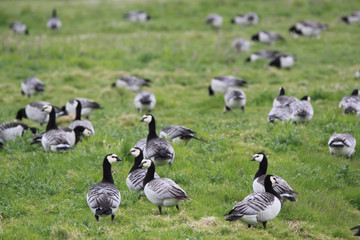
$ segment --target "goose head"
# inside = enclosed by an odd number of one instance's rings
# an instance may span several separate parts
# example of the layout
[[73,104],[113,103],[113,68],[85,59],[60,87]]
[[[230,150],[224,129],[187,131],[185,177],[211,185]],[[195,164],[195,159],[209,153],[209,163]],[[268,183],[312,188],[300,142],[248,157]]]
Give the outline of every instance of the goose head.
[[45,105],[42,109],[41,111],[48,113],[49,113],[53,110],[53,106],[51,105]]
[[131,148],[129,152],[128,151],[127,155],[131,155],[136,157],[140,155],[141,151],[141,149],[137,147],[132,147],[134,148]]
[[153,160],[147,159],[143,159],[140,165],[139,166],[139,167],[147,169],[153,164],[152,161]]
[[260,163],[266,158],[266,157],[264,153],[259,153],[255,154],[253,158],[252,157],[251,161],[256,161]]
[[310,102],[311,101],[311,97],[309,96],[303,96],[305,97],[301,98],[302,101],[306,101]]
[[140,122],[144,122],[148,123],[152,122],[154,118],[153,115],[149,114],[145,114],[140,121]]
[[285,95],[285,91],[284,87],[281,87],[280,89],[279,96],[281,96]]
[[105,159],[111,164],[116,162],[123,161],[115,154],[109,154],[105,156]]
[[351,95],[354,96],[358,96],[359,94],[359,93],[358,89],[354,89]]

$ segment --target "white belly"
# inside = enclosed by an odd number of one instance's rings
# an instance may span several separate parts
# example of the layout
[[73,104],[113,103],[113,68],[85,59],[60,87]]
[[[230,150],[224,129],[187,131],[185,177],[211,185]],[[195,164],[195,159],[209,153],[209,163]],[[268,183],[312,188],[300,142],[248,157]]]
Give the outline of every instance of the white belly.
[[17,137],[22,135],[23,131],[23,129],[21,125],[18,125],[17,127],[6,129],[0,133],[0,138],[2,141],[4,143],[8,141],[15,140]]
[[265,192],[265,189],[263,185],[259,183],[258,183],[257,179],[259,178],[256,178],[253,182],[253,191],[257,193]]
[[331,154],[340,155],[344,155],[350,157],[355,151],[355,146],[349,147],[345,146],[341,148],[333,147],[329,147],[330,152]]
[[211,83],[211,87],[214,92],[217,93],[225,93],[228,87],[225,83],[216,79],[212,79]]
[[246,99],[239,99],[235,100],[233,99],[229,99],[231,100],[227,101],[226,105],[232,109],[233,108],[240,108],[244,106],[245,106],[246,102]]

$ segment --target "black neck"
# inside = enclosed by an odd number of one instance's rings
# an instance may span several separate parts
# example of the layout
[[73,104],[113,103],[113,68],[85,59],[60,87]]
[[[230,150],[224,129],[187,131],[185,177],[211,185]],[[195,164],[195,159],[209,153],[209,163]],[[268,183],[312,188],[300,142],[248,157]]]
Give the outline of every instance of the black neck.
[[56,17],[57,16],[56,11],[57,10],[53,10],[52,15],[52,17]]
[[17,113],[16,119],[21,121],[23,117],[24,118],[27,118],[26,111],[25,113],[25,108],[21,108],[23,109],[20,109]]
[[141,168],[138,166],[140,165],[142,160],[143,160],[143,155],[142,150],[139,155],[136,157],[135,158],[134,164],[131,169],[130,168],[129,174],[137,169]]
[[79,100],[76,108],[76,115],[75,120],[81,120],[81,113],[82,107],[80,102]]
[[81,135],[84,130],[85,129],[81,126],[76,127],[73,131],[75,132],[75,146],[80,140]]
[[280,90],[279,96],[281,96],[285,95],[285,90],[286,89],[282,88]]
[[145,186],[146,184],[154,179],[155,170],[155,166],[153,162],[152,162],[150,167],[148,168],[147,173],[144,179],[143,185]]
[[58,127],[56,123],[56,116],[55,109],[53,106],[52,110],[49,115],[49,120],[47,125],[46,130],[47,131],[54,129],[57,129]]
[[261,176],[266,174],[267,170],[268,162],[266,156],[264,156],[263,160],[260,162],[258,171],[257,172],[255,175],[254,179],[255,179]]
[[112,175],[111,169],[111,165],[105,157],[103,164],[103,177],[102,182],[106,182],[114,184],[114,181]]
[[268,192],[274,195],[275,196],[281,201],[281,196],[273,189],[271,180],[270,179],[270,175],[267,175],[265,178],[264,184],[265,190],[265,192]]
[[158,136],[156,132],[156,127],[155,118],[152,118],[151,122],[148,124],[149,130],[148,136],[147,137],[147,141],[149,141],[149,140],[154,138],[158,138]]

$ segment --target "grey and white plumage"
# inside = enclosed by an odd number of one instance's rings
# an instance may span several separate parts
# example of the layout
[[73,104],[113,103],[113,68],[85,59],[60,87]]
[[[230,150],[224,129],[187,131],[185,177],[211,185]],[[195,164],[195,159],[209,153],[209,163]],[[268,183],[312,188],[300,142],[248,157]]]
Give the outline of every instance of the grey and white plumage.
[[61,20],[57,17],[56,9],[53,9],[52,14],[52,16],[48,19],[47,24],[46,23],[47,28],[51,29],[56,30],[61,28],[62,24]]
[[56,129],[45,132],[42,136],[41,141],[41,143],[45,151],[46,152],[50,152],[48,151],[54,152],[58,152],[62,151],[71,150],[72,149],[71,145],[71,141],[68,136],[67,132],[61,129]]
[[13,22],[10,24],[10,28],[17,34],[24,34],[28,35],[29,33],[29,32],[26,25],[24,23],[16,21],[17,22]]
[[39,79],[35,77],[31,77],[33,78],[28,78],[24,80],[21,84],[22,94],[25,95],[30,96],[28,97],[35,95],[36,93],[40,93],[44,92],[44,90],[45,84]]
[[225,93],[229,87],[236,87],[245,86],[247,83],[244,79],[229,75],[222,75],[224,76],[219,76],[212,79],[209,86],[209,95],[211,96],[215,94],[216,93]]
[[35,134],[36,132],[36,128],[29,127],[29,126],[23,123],[19,122],[5,122],[7,123],[2,123],[0,126],[0,141],[1,145],[2,145],[8,141],[10,141],[14,140],[18,137],[21,136],[19,137],[23,136],[24,132],[24,131],[29,130],[33,133]]
[[254,53],[249,56],[246,60],[246,62],[253,62],[259,59],[264,59],[270,61],[271,61],[282,54],[281,52],[272,50],[261,50],[259,51]]
[[280,35],[274,32],[270,31],[259,31],[258,33],[254,34],[251,38],[251,40],[256,41],[267,44],[272,44],[276,42],[277,41],[282,41],[286,40]]
[[117,187],[115,186],[111,171],[111,165],[116,162],[122,161],[117,155],[113,154],[109,154],[104,158],[103,165],[103,177],[102,181],[91,186],[87,194],[87,202],[90,209],[93,213],[97,221],[99,221],[99,216],[106,216],[111,215],[111,220],[114,221],[115,214],[119,207],[121,200],[121,195]]
[[340,19],[346,23],[351,24],[356,22],[360,22],[360,11],[355,11],[349,15],[345,16],[344,16]]
[[301,123],[308,122],[312,119],[314,113],[313,108],[310,102],[311,100],[310,96],[304,96],[300,101],[296,101],[291,103],[290,106],[293,112],[292,117],[293,122],[297,123]]
[[285,88],[281,87],[280,90],[279,95],[278,97],[274,99],[273,103],[273,107],[277,107],[289,105],[293,102],[297,101],[299,100],[295,97],[291,96],[286,96],[285,93]]
[[293,111],[291,107],[287,105],[283,105],[285,106],[272,107],[272,108],[269,113],[267,118],[268,122],[274,122],[277,120],[281,122],[288,121],[292,119]]
[[273,66],[279,68],[289,68],[293,66],[296,60],[296,57],[294,55],[290,54],[281,54],[270,61],[269,66]]
[[360,115],[360,98],[358,89],[354,89],[351,95],[343,97],[340,102],[339,105],[339,109],[343,108],[344,113],[347,114],[355,114]]
[[328,142],[329,149],[331,154],[340,155],[344,155],[348,157],[349,158],[354,154],[356,145],[356,140],[352,135],[348,134],[338,134],[334,133],[330,138]]
[[147,91],[144,91],[140,92],[135,96],[134,101],[135,106],[138,111],[151,111],[155,107],[156,101],[155,95],[151,92]]
[[218,14],[212,14],[208,15],[205,21],[205,23],[210,25],[215,28],[217,28],[221,27],[223,20],[222,16],[221,16]]
[[89,120],[81,120],[81,117],[82,105],[80,100],[75,99],[75,101],[73,101],[73,105],[76,109],[76,114],[75,119],[74,121],[70,123],[69,127],[70,129],[74,129],[78,126],[82,126],[87,129],[90,130],[92,135],[96,134],[94,128],[92,124]]
[[136,92],[140,91],[142,87],[146,86],[149,87],[150,87],[151,80],[149,79],[141,78],[133,76],[129,76],[127,77],[120,77],[120,78],[116,80],[116,82],[112,84],[112,87],[117,87],[121,88],[124,87],[131,91]]
[[225,107],[224,113],[234,108],[241,108],[243,112],[244,111],[246,102],[246,96],[243,90],[239,89],[240,88],[229,87],[224,95]]
[[256,13],[250,12],[249,13],[241,14],[235,16],[231,21],[231,23],[236,24],[249,26],[250,25],[256,25],[259,21],[259,17]]
[[324,24],[318,22],[312,21],[299,21],[294,25],[290,27],[289,32],[295,35],[301,35],[311,37],[316,36],[314,37],[318,37],[321,32],[325,30],[327,30],[327,26]]
[[249,40],[242,38],[235,38],[231,44],[232,47],[238,52],[245,52],[249,51],[249,50],[251,46],[251,42]]
[[351,230],[357,230],[357,232],[352,236],[360,236],[360,225],[359,225],[357,226],[356,226],[350,229]]
[[143,138],[141,139],[133,146],[138,148],[141,149],[142,152],[144,152],[146,145],[147,139],[145,138]]
[[66,112],[67,114],[71,115],[75,115],[76,113],[76,107],[74,107],[74,103],[75,99],[80,101],[81,105],[81,116],[85,116],[87,119],[91,115],[93,111],[98,109],[102,109],[102,108],[99,103],[96,102],[90,99],[78,97],[70,100],[69,100],[63,108]]
[[[24,118],[28,118],[30,120],[40,123],[40,125],[44,124],[44,123],[48,122],[49,118],[48,114],[42,111],[42,109],[46,106],[51,104],[49,102],[41,101],[36,101],[30,103],[26,105],[26,107],[19,110],[18,111],[15,119],[20,121]],[[63,115],[65,113],[58,107],[54,106],[56,113],[57,116]]]
[[196,132],[188,128],[181,126],[175,125],[171,125],[173,126],[168,126],[162,129],[159,134],[160,138],[166,138],[172,141],[173,143],[181,141],[185,141],[186,143],[193,138],[199,140],[196,136],[193,136],[197,133]]
[[148,13],[147,13],[143,11],[135,10],[130,12],[129,12],[124,15],[124,18],[130,21],[135,22],[143,22],[150,21],[151,19],[151,18]]

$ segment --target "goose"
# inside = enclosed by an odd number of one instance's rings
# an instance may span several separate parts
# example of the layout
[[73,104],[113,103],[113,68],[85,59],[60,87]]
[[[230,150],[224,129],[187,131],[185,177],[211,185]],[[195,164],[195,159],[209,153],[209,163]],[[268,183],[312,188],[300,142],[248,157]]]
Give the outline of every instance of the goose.
[[22,95],[26,95],[26,96],[30,97],[36,94],[36,93],[40,93],[44,92],[44,88],[45,84],[39,79],[35,77],[31,77],[33,78],[28,78],[24,80],[21,84],[21,86],[22,92],[21,90]]
[[142,152],[144,152],[146,145],[147,139],[145,138],[140,139],[137,143],[136,143],[134,147],[136,147],[140,149],[141,149]]
[[[42,125],[49,120],[49,115],[41,110],[46,106],[51,104],[50,103],[43,101],[36,101],[28,104],[27,104],[25,108],[21,108],[17,113],[16,118],[16,120],[20,121],[24,118],[40,123],[40,125]],[[54,106],[55,110],[57,116],[63,115],[65,113],[58,107]]]
[[205,23],[210,25],[214,28],[220,28],[222,24],[223,20],[223,18],[218,14],[211,14],[207,16]]
[[135,10],[125,14],[124,17],[126,19],[133,22],[144,22],[152,20],[148,13],[141,11]]
[[[139,192],[139,200],[141,196],[145,197],[144,188],[144,184],[143,186],[145,175],[146,177],[147,170],[141,168],[140,166],[141,162],[143,159],[143,152],[140,148],[134,147],[135,148],[131,148],[131,149],[127,155],[131,155],[135,157],[135,160],[133,165],[129,172],[127,179],[126,178],[126,183],[130,191],[135,192]],[[161,178],[155,172],[154,177],[155,178]]]
[[147,172],[143,182],[144,188],[144,192],[149,201],[158,206],[159,212],[161,216],[162,212],[162,207],[170,207],[175,206],[179,211],[179,205],[178,205],[181,200],[191,200],[186,194],[186,192],[177,184],[172,180],[167,178],[155,178],[155,165],[153,161],[149,159],[143,159],[140,165],[141,169],[143,167],[147,169]]
[[246,62],[253,62],[259,59],[263,59],[271,61],[282,54],[281,52],[272,50],[261,50],[259,51],[254,53],[249,56],[246,60]]
[[351,95],[343,97],[340,102],[339,105],[339,109],[343,108],[344,113],[347,114],[355,114],[360,115],[360,98],[358,89],[354,89]]
[[286,105],[283,106],[273,107],[270,111],[267,118],[268,122],[274,123],[277,120],[281,122],[292,120],[293,111],[290,106]]
[[273,66],[279,68],[289,68],[293,66],[295,62],[296,59],[294,55],[288,54],[282,54],[278,56],[271,61],[270,60],[269,66]]
[[300,123],[309,122],[312,118],[314,113],[313,110],[312,106],[310,102],[311,100],[310,96],[304,96],[304,97],[300,99],[300,101],[291,102],[290,107],[293,111],[292,119],[294,123]]
[[75,98],[68,101],[65,106],[62,107],[62,110],[66,112],[67,114],[72,115],[76,115],[76,107],[74,106],[74,102],[75,100],[79,100],[81,104],[81,116],[85,116],[87,118],[87,120],[94,110],[99,109],[104,109],[98,103],[92,100],[85,98],[77,97],[79,98]]
[[352,135],[348,134],[338,134],[334,133],[330,138],[328,142],[329,150],[330,150],[330,154],[341,155],[345,155],[349,158],[355,153],[356,140]]
[[90,209],[95,217],[96,221],[99,221],[99,216],[106,216],[111,215],[111,220],[113,221],[115,217],[115,214],[119,207],[121,200],[121,196],[119,191],[115,185],[112,175],[111,169],[111,165],[116,162],[122,161],[117,155],[113,154],[109,154],[105,156],[103,163],[103,177],[102,181],[95,184],[91,186],[87,194],[87,202]]
[[295,35],[293,36],[301,35],[311,37],[316,36],[314,37],[319,37],[319,35],[322,31],[327,30],[327,26],[324,24],[313,21],[299,21],[294,25],[290,27],[289,32],[293,34]]
[[358,71],[356,71],[355,74],[354,78],[356,79],[360,78],[360,70]]
[[223,215],[228,217],[224,220],[229,221],[233,221],[240,220],[248,224],[248,228],[262,223],[265,230],[266,228],[266,223],[271,220],[275,218],[279,213],[282,207],[282,203],[280,195],[273,189],[272,185],[277,184],[277,177],[272,175],[265,175],[264,182],[265,192],[257,193],[253,193],[244,198],[244,199],[235,205],[230,212]]
[[246,39],[242,38],[235,38],[232,43],[231,46],[238,52],[245,52],[249,51],[249,50],[251,46],[251,42]]
[[245,86],[247,83],[244,79],[229,75],[222,75],[224,76],[219,76],[212,79],[209,86],[209,95],[211,96],[215,94],[216,93],[225,93],[228,87],[236,87]]
[[116,82],[112,84],[112,87],[118,87],[120,88],[125,87],[129,90],[134,92],[138,92],[141,88],[145,86],[150,87],[149,83],[151,83],[151,81],[150,79],[146,79],[133,76],[128,76],[130,77],[122,77],[116,80]]
[[154,116],[150,114],[145,114],[141,120],[139,121],[148,123],[149,132],[148,133],[146,145],[144,152],[144,154],[145,158],[152,159],[150,160],[154,161],[155,165],[160,166],[167,164],[172,164],[174,160],[175,156],[175,153],[173,148],[167,140],[163,138],[159,138],[156,132],[156,124]]
[[5,122],[0,125],[0,148],[2,147],[5,142],[14,140],[19,136],[23,137],[24,131],[29,130],[34,134],[36,133],[37,129],[29,126],[23,123],[19,122]]
[[80,101],[76,99],[73,101],[73,105],[76,109],[76,116],[74,121],[70,123],[69,128],[72,129],[73,129],[78,126],[82,126],[87,129],[91,131],[91,135],[94,135],[95,133],[94,127],[93,127],[92,123],[88,120],[81,120],[81,114],[82,106]]
[[19,34],[24,34],[28,35],[29,33],[29,32],[26,25],[24,23],[20,22],[12,22],[10,25],[10,29],[12,29],[14,33]]
[[169,139],[174,143],[178,142],[182,140],[186,142],[186,144],[192,139],[194,139],[201,140],[195,136],[196,132],[188,128],[181,126],[175,125],[171,125],[173,126],[168,126],[162,129],[159,134],[160,138],[165,138]]
[[360,20],[360,11],[356,11],[351,14],[347,16],[344,16],[340,19],[343,21],[348,24],[353,24],[351,23],[359,22]]
[[139,112],[142,111],[147,111],[149,112],[155,107],[156,101],[155,97],[153,93],[148,91],[142,91],[144,92],[140,92],[135,96],[134,103],[136,108]]
[[249,12],[250,13],[241,14],[234,17],[231,21],[232,24],[245,25],[249,26],[250,25],[255,25],[257,24],[259,20],[259,16],[255,13]]
[[280,35],[274,32],[268,31],[261,31],[255,34],[251,37],[251,40],[256,41],[267,44],[272,44],[279,40],[284,41],[285,39]]
[[[258,153],[254,155],[254,157],[250,160],[253,161],[259,162],[259,168],[256,174],[255,175],[253,183],[253,191],[258,193],[266,191],[265,190],[264,185],[264,181],[267,171],[268,161],[266,155],[263,153]],[[285,180],[278,176],[274,175],[272,175],[276,178],[277,182],[277,183],[273,184],[272,186],[275,191],[276,192],[282,197],[293,202],[297,201],[297,200],[294,196],[294,194],[299,194],[293,190]]]
[[357,232],[352,236],[360,236],[360,225],[359,225],[357,226],[356,226],[350,229],[351,230],[357,230]]
[[234,108],[242,108],[240,109],[244,112],[246,101],[246,96],[243,90],[242,90],[238,88],[237,88],[232,87],[228,88],[224,96],[225,106],[224,113],[225,113],[232,110]]
[[289,105],[293,102],[298,101],[299,101],[296,97],[290,96],[286,96],[285,93],[285,89],[286,88],[282,87],[280,89],[279,95],[278,97],[274,99],[273,103],[273,107],[277,107]]
[[47,24],[46,23],[47,28],[51,29],[56,30],[61,28],[62,24],[61,20],[58,18],[57,17],[56,9],[53,9],[52,14],[52,16],[48,19]]

